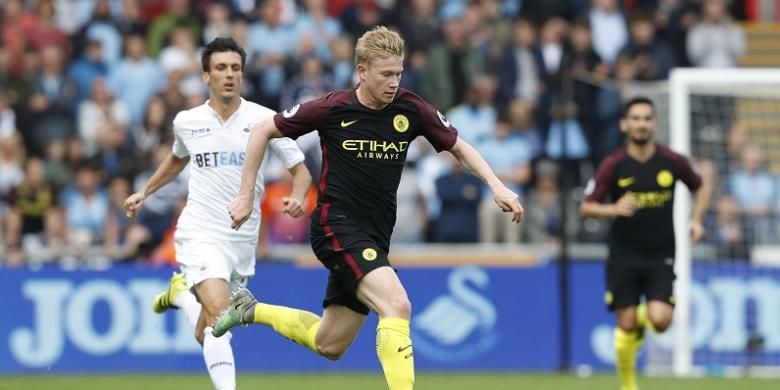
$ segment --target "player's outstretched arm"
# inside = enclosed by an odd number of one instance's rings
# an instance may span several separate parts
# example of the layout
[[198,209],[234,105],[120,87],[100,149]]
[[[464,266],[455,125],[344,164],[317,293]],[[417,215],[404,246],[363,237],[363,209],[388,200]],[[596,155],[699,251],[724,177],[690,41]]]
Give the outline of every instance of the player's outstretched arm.
[[281,198],[284,204],[283,213],[289,214],[291,216],[296,218],[304,215],[304,201],[312,182],[312,178],[309,171],[306,167],[304,163],[300,162],[288,170],[293,176],[293,187],[289,196]]
[[189,156],[182,158],[176,156],[170,152],[155,172],[141,188],[141,189],[127,198],[123,205],[128,218],[134,217],[142,207],[146,197],[152,194],[178,176],[178,175],[186,166],[189,161]]
[[246,155],[242,170],[240,187],[237,197],[232,200],[227,208],[232,221],[231,226],[234,230],[238,230],[243,223],[248,219],[253,209],[254,193],[254,189],[259,169],[264,157],[268,143],[271,138],[277,138],[283,136],[276,127],[272,117],[256,124],[252,129],[246,148]]
[[520,203],[518,195],[511,191],[501,182],[487,163],[477,151],[464,140],[458,138],[453,146],[449,151],[458,161],[460,164],[485,183],[486,183],[492,192],[496,203],[503,211],[513,213],[512,219],[514,223],[519,223],[523,219],[524,209]]

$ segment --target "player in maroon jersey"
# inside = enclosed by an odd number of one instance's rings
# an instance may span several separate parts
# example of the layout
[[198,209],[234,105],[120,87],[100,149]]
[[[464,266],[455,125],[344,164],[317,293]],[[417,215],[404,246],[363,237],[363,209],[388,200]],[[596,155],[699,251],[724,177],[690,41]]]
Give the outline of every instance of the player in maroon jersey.
[[321,138],[323,165],[319,189],[318,206],[312,217],[311,245],[318,258],[330,271],[322,318],[310,313],[256,302],[247,290],[241,290],[234,299],[230,309],[216,322],[215,335],[237,325],[247,323],[260,323],[273,326],[276,331],[326,357],[339,359],[353,341],[370,310],[380,316],[377,331],[377,352],[390,390],[413,389],[414,371],[409,325],[411,306],[405,290],[388,259],[390,239],[396,216],[396,194],[409,145],[417,136],[423,136],[439,151],[448,151],[464,166],[488,185],[498,206],[519,223],[524,213],[518,196],[504,186],[476,150],[458,137],[457,131],[438,110],[410,91],[399,88],[403,68],[404,42],[398,34],[383,27],[377,27],[361,36],[356,45],[356,66],[360,81],[357,87],[344,91],[332,92],[321,98],[287,109],[255,128],[249,142],[239,195],[228,208],[236,230],[251,213],[253,200],[251,180],[256,176],[268,139],[285,136],[294,138],[317,129]]
[[[664,332],[670,325],[674,308],[673,294],[675,243],[673,220],[674,184],[679,179],[696,195],[690,224],[693,240],[698,241],[704,234],[703,221],[710,199],[709,183],[705,183],[685,157],[654,141],[656,114],[653,102],[645,97],[636,97],[626,103],[620,126],[626,137],[626,144],[606,157],[599,167],[595,177],[587,186],[581,212],[584,217],[614,218],[609,235],[609,253],[606,270],[607,288],[605,299],[610,309],[616,312],[617,326],[615,333],[616,365],[622,390],[637,390],[635,369],[636,353],[643,341],[644,327],[648,325],[658,332]],[[647,300],[647,305],[640,305],[641,295]]]

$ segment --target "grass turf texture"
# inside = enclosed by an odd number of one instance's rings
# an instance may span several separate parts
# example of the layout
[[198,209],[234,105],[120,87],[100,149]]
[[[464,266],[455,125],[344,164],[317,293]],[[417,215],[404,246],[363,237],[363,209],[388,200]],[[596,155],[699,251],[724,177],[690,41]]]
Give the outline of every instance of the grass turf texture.
[[[572,375],[548,374],[492,374],[418,374],[415,388],[421,390],[514,390],[518,389],[567,390],[606,390],[619,388],[613,375],[596,375],[583,379]],[[134,389],[148,390],[167,389],[208,390],[213,388],[207,374],[197,375],[162,374],[154,375],[102,375],[90,376],[46,375],[0,376],[0,389],[80,390],[99,389],[127,390]],[[239,374],[238,389],[311,390],[387,390],[383,377],[378,374]],[[713,378],[691,379],[653,378],[640,377],[639,383],[642,390],[725,390],[740,389],[761,390],[778,389],[778,379],[745,379]]]

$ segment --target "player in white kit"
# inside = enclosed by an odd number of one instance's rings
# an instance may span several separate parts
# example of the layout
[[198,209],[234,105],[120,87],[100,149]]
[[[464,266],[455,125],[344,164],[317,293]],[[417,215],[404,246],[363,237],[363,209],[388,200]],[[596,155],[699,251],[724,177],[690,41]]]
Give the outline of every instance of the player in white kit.
[[[260,221],[258,203],[248,223],[252,229],[232,230],[227,210],[230,200],[237,196],[248,137],[254,124],[274,115],[274,111],[241,98],[240,93],[246,53],[232,38],[217,38],[205,47],[202,56],[203,78],[209,88],[209,100],[203,105],[178,113],[173,122],[175,136],[172,151],[140,190],[127,198],[124,205],[128,218],[136,215],[143,205],[144,199],[176,177],[189,162],[190,171],[188,199],[176,226],[175,237],[176,258],[183,273],[173,275],[168,289],[155,298],[153,309],[159,313],[171,308],[181,308],[195,329],[195,337],[203,347],[203,354],[209,374],[216,389],[235,389],[235,369],[230,337],[214,338],[210,327],[229,304],[231,290],[245,286],[248,279],[254,274],[256,246]],[[304,155],[295,142],[286,137],[268,145],[271,153],[280,159],[293,175],[293,190],[289,197],[284,198],[285,212],[297,218],[304,214],[303,202],[312,178],[303,163]],[[259,174],[255,184],[256,199],[263,199],[263,176]]]

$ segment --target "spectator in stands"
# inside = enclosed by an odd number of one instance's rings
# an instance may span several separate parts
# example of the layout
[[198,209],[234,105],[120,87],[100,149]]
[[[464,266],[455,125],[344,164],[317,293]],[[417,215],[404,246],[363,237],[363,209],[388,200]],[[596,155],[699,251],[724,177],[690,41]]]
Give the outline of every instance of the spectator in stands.
[[739,59],[746,53],[746,45],[744,33],[740,27],[734,23],[726,8],[725,0],[704,0],[701,20],[693,25],[687,36],[687,50],[689,59],[694,66],[703,67],[734,67],[738,65]]
[[149,26],[148,26],[147,21],[143,19],[139,3],[140,0],[122,0],[122,17],[117,21],[119,29],[122,33],[123,36],[134,34],[146,35]]
[[311,39],[314,46],[314,54],[324,63],[329,65],[332,61],[332,53],[330,49],[331,42],[341,34],[341,25],[327,14],[326,3],[324,0],[305,0],[304,4],[305,10],[297,19],[293,27],[295,30],[299,41],[305,38]]
[[691,66],[686,48],[686,44],[688,32],[691,27],[697,20],[697,5],[692,2],[684,0],[660,0],[655,11],[655,21],[658,31],[659,36],[671,45],[678,66]]
[[0,138],[9,137],[18,131],[16,125],[16,115],[11,105],[11,99],[12,97],[10,91],[3,90],[0,86]]
[[10,68],[13,74],[18,74],[22,72],[23,65],[22,58],[23,54],[27,49],[29,45],[29,40],[36,24],[35,16],[24,8],[22,0],[6,0],[3,5],[2,14],[2,19],[0,19],[0,42],[2,42],[2,47],[9,52]]
[[[526,198],[529,209],[528,219],[524,225],[523,233],[524,241],[532,243],[554,243],[560,241],[562,215],[560,199],[561,195],[559,188],[559,178],[560,170],[554,161],[543,159],[537,162],[534,171],[534,182]],[[567,230],[572,237],[577,231],[578,216],[570,211],[576,209],[576,203],[573,197],[567,197],[569,216]]]
[[101,78],[96,78],[92,85],[90,98],[82,103],[78,106],[78,132],[84,144],[84,150],[87,156],[94,156],[98,151],[98,129],[108,122],[125,129],[130,123],[130,114],[126,105],[120,100],[114,99],[107,87],[105,79]]
[[439,20],[436,14],[436,4],[435,0],[410,0],[407,5],[400,10],[399,26],[399,30],[406,43],[407,55],[411,57],[418,53],[425,53],[437,41],[439,30]]
[[7,245],[11,250],[21,248],[25,254],[41,246],[44,240],[46,214],[54,207],[55,195],[53,188],[45,181],[45,166],[42,160],[35,158],[29,158],[25,166],[25,177],[22,183],[15,187],[9,195],[9,208],[8,229],[6,237]]
[[39,0],[36,7],[35,18],[36,22],[28,37],[31,45],[34,49],[39,50],[47,46],[61,46],[67,52],[70,45],[68,36],[56,26],[54,19],[55,15],[54,0]]
[[[125,38],[125,57],[115,66],[111,69],[108,79],[109,88],[113,95],[122,101],[129,107],[131,123],[136,124],[141,123],[146,105],[150,98],[165,87],[165,76],[158,63],[147,55],[144,39],[143,35],[131,34]],[[139,80],[143,80],[142,84]]]
[[747,229],[750,241],[757,244],[775,242],[771,218],[777,195],[778,178],[765,168],[764,152],[759,145],[749,144],[743,150],[741,156],[741,166],[728,179],[728,193],[733,196],[739,206],[741,211],[746,217]]
[[[598,120],[598,110],[593,108],[597,101],[599,89],[594,83],[605,80],[609,73],[609,66],[604,63],[592,47],[591,29],[587,19],[578,19],[572,24],[567,49],[564,53],[563,66],[574,84],[574,101],[578,109],[578,119],[589,145],[598,145],[600,130]],[[591,147],[591,158],[595,164],[595,154]]]
[[486,75],[479,75],[472,82],[466,92],[463,102],[449,110],[446,116],[455,128],[459,128],[459,136],[471,145],[478,147],[485,140],[493,138],[497,119],[497,114],[494,104],[497,86],[495,77]]
[[250,25],[248,33],[248,51],[254,56],[247,59],[248,76],[254,80],[254,85],[257,102],[272,109],[279,107],[279,101],[285,78],[285,59],[299,46],[295,30],[289,26],[282,24],[282,6],[280,0],[268,0],[261,3],[259,7],[259,20]]
[[673,51],[666,43],[656,37],[656,28],[651,15],[647,14],[638,14],[632,18],[630,29],[631,39],[627,45],[621,50],[618,59],[619,66],[625,67],[624,71],[631,73],[633,80],[648,81],[667,79],[670,70],[677,64]]
[[171,80],[171,73],[176,72],[181,73],[176,76],[178,82],[174,84],[168,83],[167,88],[178,88],[186,96],[197,94],[205,96],[206,90],[201,79],[201,68],[199,54],[199,50],[195,43],[193,32],[188,24],[184,23],[180,23],[174,27],[169,36],[168,43],[161,51],[157,60],[160,66],[167,76],[169,81]]
[[192,33],[193,40],[197,36],[199,41],[194,41],[193,45],[198,44],[201,36],[202,27],[197,14],[192,12],[189,0],[166,0],[166,13],[156,17],[149,26],[147,45],[149,55],[156,58],[165,45],[167,39],[176,27],[182,25],[188,25]]
[[97,0],[94,5],[91,16],[87,22],[75,36],[75,53],[82,53],[89,48],[90,42],[99,42],[101,50],[99,59],[90,58],[95,62],[103,63],[111,66],[121,59],[122,55],[122,33],[120,29],[119,21],[114,18],[111,13],[111,8],[108,0]]
[[47,145],[46,150],[45,168],[46,182],[52,185],[57,192],[64,188],[68,184],[72,183],[74,176],[74,172],[72,168],[66,161],[66,140],[60,139],[51,140]]
[[7,204],[7,200],[12,189],[21,184],[24,178],[24,171],[22,168],[25,157],[25,152],[18,133],[12,133],[11,135],[0,137],[0,211],[4,210]]
[[[561,100],[552,102],[550,109],[550,114],[551,120],[546,139],[545,148],[545,154],[549,157],[555,159],[565,158],[569,160],[577,161],[581,161],[590,156],[590,147],[578,120],[578,107],[574,102]],[[573,172],[565,172],[570,175]]]
[[160,144],[164,144],[172,142],[173,135],[170,125],[172,119],[170,111],[161,95],[155,95],[149,101],[146,107],[144,119],[142,124],[132,127],[130,131],[131,142],[135,146],[136,154],[143,163],[142,165],[143,169],[150,167],[155,151]]
[[68,68],[68,76],[74,83],[76,87],[76,99],[74,103],[78,105],[87,100],[92,92],[93,82],[99,77],[105,78],[108,75],[109,65],[104,61],[102,43],[97,40],[89,40],[84,51],[84,54],[70,64]]
[[[476,146],[479,151],[494,171],[499,179],[506,184],[508,188],[523,198],[523,188],[528,182],[531,177],[531,161],[533,156],[530,144],[520,137],[512,137],[511,130],[509,123],[501,121],[496,124],[495,129],[489,136]],[[519,243],[521,235],[521,225],[508,220],[503,212],[495,207],[489,189],[483,186],[484,188],[478,212],[479,220],[479,241],[485,243],[503,242],[510,243]]]
[[281,95],[280,106],[287,108],[291,107],[295,105],[324,95],[333,89],[333,84],[331,76],[324,72],[324,67],[321,61],[318,57],[310,56],[303,59],[300,72],[292,77],[285,85]]
[[203,30],[203,42],[210,42],[219,37],[229,37],[233,35],[233,22],[231,19],[230,10],[224,2],[213,2],[208,7],[206,13],[206,23]]
[[[333,59],[332,70],[334,89],[343,89],[350,88],[354,83],[353,46],[349,39],[343,36],[335,39],[331,43],[331,48]],[[408,78],[410,73],[415,72],[414,68],[410,69],[405,69],[404,77],[402,81]]]
[[507,116],[513,138],[518,138],[529,146],[532,160],[537,159],[543,153],[542,141],[543,139],[541,130],[536,125],[534,121],[534,107],[533,103],[518,98],[513,100],[507,108]]
[[40,70],[36,72],[32,81],[32,94],[28,103],[28,108],[33,117],[29,130],[23,129],[23,135],[26,139],[24,143],[32,148],[31,153],[38,155],[42,155],[47,141],[66,137],[73,133],[73,104],[76,94],[76,87],[67,77],[65,73],[65,53],[63,47],[50,45],[42,48],[40,52],[41,66]]
[[628,42],[628,30],[626,24],[625,18],[619,7],[617,0],[592,0],[592,5],[588,13],[589,20],[592,31],[592,39],[594,49],[601,59],[611,67],[616,63],[620,51]]
[[725,195],[718,200],[717,207],[717,212],[716,225],[714,230],[715,234],[715,241],[718,246],[717,249],[718,257],[722,259],[747,260],[750,256],[749,249],[753,244],[749,241],[745,234],[740,207],[736,200],[731,196]]
[[86,251],[90,246],[102,244],[104,240],[106,224],[109,208],[109,200],[104,188],[100,184],[100,176],[94,162],[85,162],[76,169],[76,180],[74,184],[64,190],[59,197],[59,204],[65,206],[65,222],[72,242],[80,252]]
[[517,98],[531,102],[535,104],[539,101],[539,97],[543,91],[543,83],[545,72],[543,56],[536,43],[536,34],[534,25],[528,20],[519,19],[513,24],[512,45],[505,50],[498,70],[499,84],[499,110],[503,109],[511,101]]
[[346,33],[355,38],[362,36],[364,32],[377,25],[383,25],[388,23],[388,16],[385,11],[380,6],[377,0],[353,0],[351,4],[345,7],[341,15],[340,23]]
[[104,174],[108,176],[130,176],[137,173],[137,158],[133,155],[134,150],[128,140],[128,136],[126,128],[121,127],[118,123],[109,120],[99,123],[96,130],[97,132],[98,150],[94,158],[100,165]]
[[422,80],[423,95],[435,106],[441,111],[445,111],[462,100],[468,87],[478,75],[485,72],[485,64],[483,56],[478,50],[470,46],[465,34],[462,14],[449,15],[447,19],[443,21],[442,30],[444,37],[444,41],[433,45],[430,49],[428,55],[428,70]]
[[440,177],[435,181],[437,194],[441,202],[441,212],[434,228],[434,238],[435,242],[458,243],[470,243],[477,242],[479,236],[478,221],[478,209],[482,194],[483,183],[474,176],[466,173],[462,167],[452,159],[448,157],[450,161],[449,172]]
[[414,158],[408,157],[404,168],[402,172],[397,194],[397,208],[396,227],[391,238],[391,244],[405,244],[420,243],[424,242],[428,221],[425,195],[421,183],[422,178],[418,175],[416,156]]

